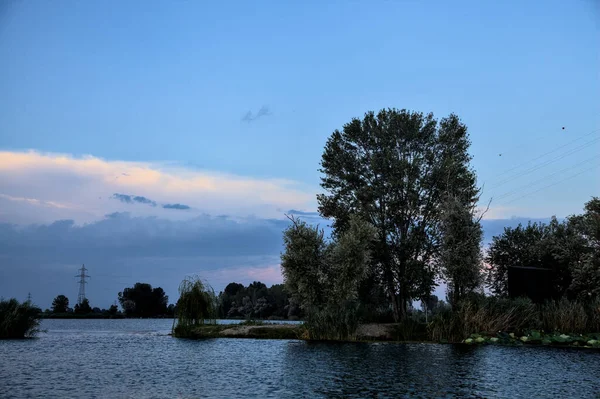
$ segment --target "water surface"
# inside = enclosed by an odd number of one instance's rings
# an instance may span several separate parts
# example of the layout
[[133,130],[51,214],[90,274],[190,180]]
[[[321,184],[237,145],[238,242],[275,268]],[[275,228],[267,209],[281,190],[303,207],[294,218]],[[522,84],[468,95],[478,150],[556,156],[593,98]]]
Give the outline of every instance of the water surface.
[[218,339],[198,341],[176,339],[169,336],[172,320],[44,320],[42,327],[49,331],[34,340],[0,341],[0,398],[77,398],[81,397],[114,398],[233,398],[304,397],[331,398],[343,397],[378,398],[419,397],[426,398],[600,398],[600,353],[584,350],[546,348],[477,347],[429,344],[360,343],[331,344],[286,340]]

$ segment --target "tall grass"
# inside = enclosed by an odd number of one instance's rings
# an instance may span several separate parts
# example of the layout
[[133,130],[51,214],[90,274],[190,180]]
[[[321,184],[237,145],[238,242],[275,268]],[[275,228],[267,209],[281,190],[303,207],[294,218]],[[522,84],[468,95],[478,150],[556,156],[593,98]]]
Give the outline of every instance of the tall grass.
[[14,298],[8,300],[0,300],[0,339],[16,339],[33,337],[39,332],[40,318],[41,314],[40,309],[28,302],[20,303]]
[[543,329],[550,332],[575,333],[585,333],[586,332],[588,318],[584,307],[580,302],[574,301],[570,301],[565,298],[558,301],[550,301],[542,305],[540,311]]
[[360,321],[358,303],[349,302],[342,304],[329,304],[323,308],[313,308],[308,311],[308,317],[305,323],[307,338],[310,340],[340,340],[344,341],[356,339],[356,334]]
[[465,301],[459,304],[455,310],[446,309],[437,314],[428,327],[430,338],[435,341],[460,342],[471,334],[478,333],[495,334],[500,331],[520,333],[527,329],[535,329],[541,327],[539,311],[534,303],[527,299],[507,299],[492,297],[487,297],[475,300]]
[[217,299],[213,289],[207,282],[195,277],[188,277],[181,282],[179,289],[180,297],[177,303],[177,312],[173,330],[174,335],[181,337],[190,336],[193,328],[206,324],[216,324],[216,320],[218,312]]
[[565,298],[558,301],[551,301],[541,306],[541,317],[544,330],[566,333],[581,333],[600,332],[600,299],[587,304],[576,301],[570,301]]

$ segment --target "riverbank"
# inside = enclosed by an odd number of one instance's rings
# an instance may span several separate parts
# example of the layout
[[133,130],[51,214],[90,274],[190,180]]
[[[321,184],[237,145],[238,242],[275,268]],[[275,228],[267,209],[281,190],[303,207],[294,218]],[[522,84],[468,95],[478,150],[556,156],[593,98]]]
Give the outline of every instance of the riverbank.
[[[440,342],[457,344],[474,345],[545,346],[587,348],[600,349],[600,333],[578,334],[547,333],[536,331],[531,331],[525,334],[519,335],[501,332],[494,334],[474,334],[459,342]],[[260,324],[258,325],[205,325],[196,327],[185,333],[175,331],[174,336],[180,338],[200,339],[215,338],[243,338],[266,339],[288,339],[309,340],[305,325],[279,324]],[[348,341],[371,342],[404,342],[441,343],[422,339],[402,339],[398,324],[373,324],[360,325],[354,338]]]

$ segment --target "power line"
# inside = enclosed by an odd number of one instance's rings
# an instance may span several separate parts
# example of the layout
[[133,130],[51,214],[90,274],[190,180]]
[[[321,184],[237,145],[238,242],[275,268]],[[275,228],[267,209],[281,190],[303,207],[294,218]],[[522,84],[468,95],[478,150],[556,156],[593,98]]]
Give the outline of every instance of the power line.
[[492,196],[496,200],[511,196],[512,194],[517,192],[523,189],[529,188],[538,184],[542,181],[546,180],[551,177],[561,173],[575,168],[579,166],[594,160],[600,158],[600,154],[595,156],[574,165],[560,170],[548,175],[522,186],[508,192],[502,194],[496,197]]
[[509,201],[498,205],[507,205],[520,199],[524,198],[528,196],[556,185],[573,178],[599,166],[600,165],[595,165],[591,167],[583,170],[564,179],[558,181],[549,185],[543,187],[539,189],[528,193],[522,196]]
[[80,306],[86,298],[85,295],[85,284],[87,284],[86,278],[89,278],[90,276],[86,274],[87,269],[85,267],[83,264],[80,270],[80,274],[79,274],[74,277],[79,277],[79,287],[78,300],[77,302]]
[[520,164],[505,171],[493,177],[496,178],[502,176],[512,171],[521,167],[544,157],[570,145],[582,139],[595,133],[600,132],[600,129],[596,129],[592,131],[582,135],[573,140],[554,149],[550,151],[544,153],[535,158]]
[[491,187],[493,189],[501,186],[511,181],[516,178],[529,174],[566,157],[582,150],[586,148],[591,144],[600,141],[600,137],[599,137],[585,143],[582,145],[566,152],[559,156],[541,163],[523,171],[517,173],[513,175]]

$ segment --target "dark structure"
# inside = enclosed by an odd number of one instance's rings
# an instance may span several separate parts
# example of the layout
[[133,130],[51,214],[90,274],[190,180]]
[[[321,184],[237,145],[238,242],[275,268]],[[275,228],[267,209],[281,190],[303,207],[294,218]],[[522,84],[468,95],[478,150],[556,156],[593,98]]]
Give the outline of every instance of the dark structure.
[[552,269],[529,267],[513,266],[508,268],[508,289],[510,298],[523,297],[529,297],[533,302],[540,303],[552,297]]

